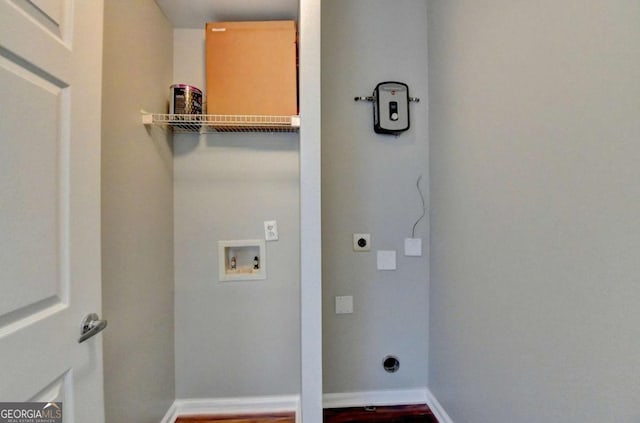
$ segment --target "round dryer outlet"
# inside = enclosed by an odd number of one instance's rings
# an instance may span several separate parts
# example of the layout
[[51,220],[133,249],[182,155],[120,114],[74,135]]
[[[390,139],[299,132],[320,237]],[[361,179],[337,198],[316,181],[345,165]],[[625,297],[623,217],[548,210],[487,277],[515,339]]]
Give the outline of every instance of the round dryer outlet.
[[353,233],[353,251],[359,252],[363,252],[370,251],[371,245],[370,234],[360,233]]

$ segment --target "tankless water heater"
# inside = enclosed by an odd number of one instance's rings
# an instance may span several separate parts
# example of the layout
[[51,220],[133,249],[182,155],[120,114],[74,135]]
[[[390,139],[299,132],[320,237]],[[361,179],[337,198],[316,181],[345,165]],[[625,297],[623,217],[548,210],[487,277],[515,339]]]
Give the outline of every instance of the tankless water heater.
[[384,134],[398,134],[409,129],[410,125],[409,108],[409,94],[407,84],[391,81],[379,83],[376,87],[373,94],[374,100],[374,132]]

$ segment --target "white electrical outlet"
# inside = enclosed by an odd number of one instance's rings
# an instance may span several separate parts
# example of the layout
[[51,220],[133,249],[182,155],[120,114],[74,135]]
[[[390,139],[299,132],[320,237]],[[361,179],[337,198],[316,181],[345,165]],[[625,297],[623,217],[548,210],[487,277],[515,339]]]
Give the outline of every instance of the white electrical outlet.
[[353,296],[335,296],[335,314],[349,314],[353,313]]
[[370,234],[360,233],[353,233],[353,251],[359,252],[363,252],[370,251],[371,247],[370,245],[371,243]]
[[279,239],[278,234],[277,221],[273,220],[274,221],[264,221],[265,239],[267,241],[274,241]]

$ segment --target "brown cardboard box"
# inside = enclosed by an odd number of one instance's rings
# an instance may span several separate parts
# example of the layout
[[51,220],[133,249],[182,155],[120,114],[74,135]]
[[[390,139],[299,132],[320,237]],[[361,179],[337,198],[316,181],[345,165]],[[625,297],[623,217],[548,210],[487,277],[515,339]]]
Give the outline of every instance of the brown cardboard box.
[[207,93],[207,114],[277,115],[297,115],[296,27],[294,21],[264,21],[262,22],[215,22],[206,24],[206,71]]

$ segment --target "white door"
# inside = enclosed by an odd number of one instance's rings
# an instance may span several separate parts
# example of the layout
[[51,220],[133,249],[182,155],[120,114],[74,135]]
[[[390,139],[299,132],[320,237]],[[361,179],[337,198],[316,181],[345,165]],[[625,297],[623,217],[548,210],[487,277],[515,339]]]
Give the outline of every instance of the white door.
[[0,402],[62,401],[64,422],[88,423],[104,421],[102,375],[102,336],[98,334],[85,342],[78,343],[81,319],[88,313],[100,313],[100,131],[103,0],[0,0]]

